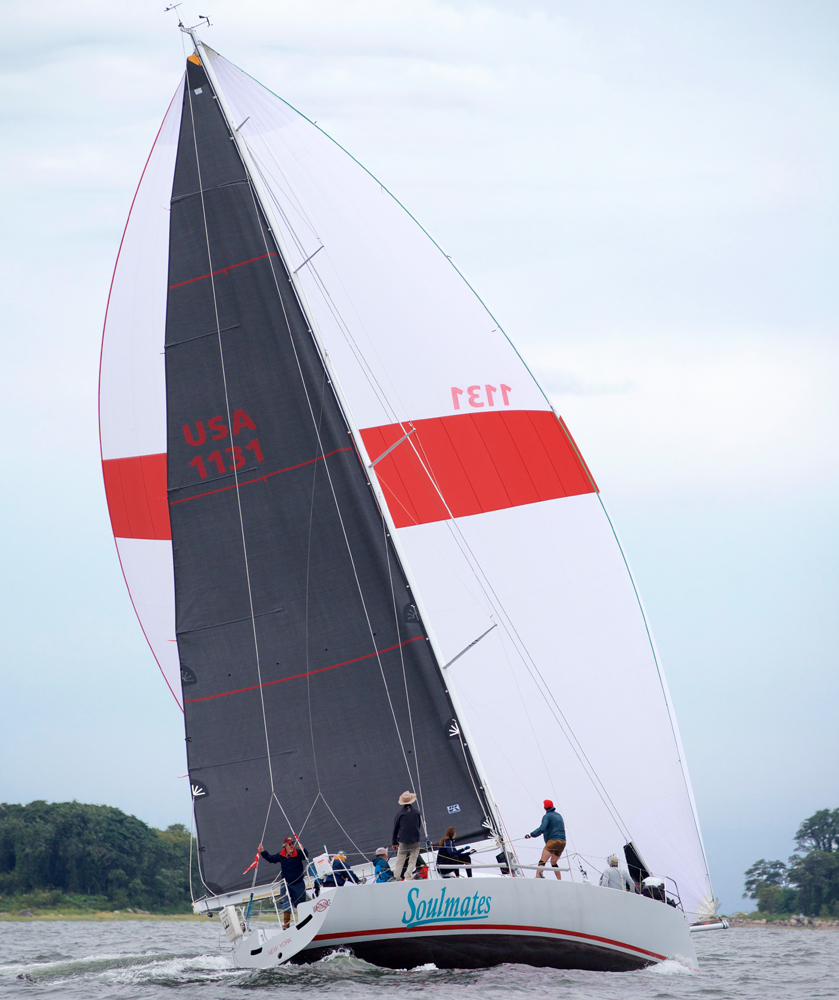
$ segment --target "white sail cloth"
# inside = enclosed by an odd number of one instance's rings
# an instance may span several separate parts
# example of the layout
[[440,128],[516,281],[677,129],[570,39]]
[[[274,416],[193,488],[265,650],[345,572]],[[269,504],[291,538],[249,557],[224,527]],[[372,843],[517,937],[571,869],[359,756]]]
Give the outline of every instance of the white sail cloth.
[[166,407],[164,350],[169,244],[169,211],[182,105],[182,81],[160,128],[136,192],[120,246],[108,300],[102,346],[99,397],[100,440],[107,497],[120,563],[143,630],[172,695],[181,706],[180,670],[175,634],[174,586],[171,537],[166,496]]

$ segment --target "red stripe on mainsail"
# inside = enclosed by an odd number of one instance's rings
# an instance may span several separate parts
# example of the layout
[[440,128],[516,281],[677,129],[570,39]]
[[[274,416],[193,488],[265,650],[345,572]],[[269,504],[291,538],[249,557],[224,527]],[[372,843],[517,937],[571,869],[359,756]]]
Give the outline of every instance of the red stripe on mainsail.
[[348,660],[306,672],[293,675],[287,677],[265,682],[261,685],[256,685],[191,699],[185,699],[185,703],[195,703],[241,693],[245,693],[292,680],[306,678],[317,674],[360,662],[400,648],[414,642],[422,640],[424,636],[418,636],[386,648]]
[[360,433],[372,462],[413,428],[414,432],[374,466],[396,527],[433,522],[558,498],[597,492],[597,487],[564,422],[551,411],[502,410],[477,414],[467,413],[366,428]]
[[240,480],[229,485],[178,500],[169,501],[171,506],[212,495],[242,486],[265,481],[273,476],[306,467],[316,462],[323,461],[327,458],[339,453],[352,451],[352,448],[340,448],[302,463],[287,467],[246,480]]
[[170,290],[201,280],[204,280],[209,277],[224,273],[225,274],[230,270],[264,259],[275,256],[275,253],[268,253],[234,264],[233,264],[206,274],[189,279],[169,286]]
[[120,538],[171,540],[171,534],[167,496],[167,467],[165,454],[150,455],[104,460],[102,464],[107,500],[114,536]]

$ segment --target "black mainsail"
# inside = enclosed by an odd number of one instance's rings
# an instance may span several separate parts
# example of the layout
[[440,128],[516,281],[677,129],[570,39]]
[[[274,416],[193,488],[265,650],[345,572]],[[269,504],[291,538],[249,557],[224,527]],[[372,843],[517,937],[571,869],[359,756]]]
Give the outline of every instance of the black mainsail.
[[207,75],[195,56],[189,59],[171,202],[166,347],[168,493],[174,561],[177,627],[190,780],[193,789],[202,879],[211,893],[245,888],[253,876],[243,874],[260,839],[275,845],[291,829],[312,847],[345,848],[356,864],[387,842],[398,795],[408,787],[418,792],[429,834],[436,840],[453,820],[461,840],[483,837],[491,811],[468,749],[457,734],[456,715],[412,594],[300,303]]

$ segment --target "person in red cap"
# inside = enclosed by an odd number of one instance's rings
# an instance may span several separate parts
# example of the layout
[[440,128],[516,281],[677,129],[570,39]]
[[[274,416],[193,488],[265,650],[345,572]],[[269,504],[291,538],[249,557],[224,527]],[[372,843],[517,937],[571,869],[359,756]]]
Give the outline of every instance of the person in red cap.
[[531,833],[524,836],[526,840],[540,835],[544,836],[545,844],[538,866],[536,878],[543,878],[543,868],[549,857],[557,878],[561,880],[561,874],[558,867],[559,859],[566,845],[566,835],[563,817],[555,809],[552,800],[545,798],[544,803],[545,814],[539,827]]
[[271,854],[265,850],[263,844],[259,844],[258,851],[265,860],[273,864],[280,863],[282,875],[288,889],[283,901],[283,912],[284,928],[288,928],[292,915],[292,908],[296,908],[299,904],[307,900],[305,885],[305,876],[309,858],[303,846],[291,836],[286,836],[284,840],[284,846],[278,854]]

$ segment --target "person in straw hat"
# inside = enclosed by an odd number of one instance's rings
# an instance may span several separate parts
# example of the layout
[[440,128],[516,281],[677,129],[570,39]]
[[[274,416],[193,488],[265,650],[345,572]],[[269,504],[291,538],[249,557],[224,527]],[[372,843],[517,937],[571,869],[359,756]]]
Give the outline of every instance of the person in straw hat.
[[[422,820],[421,814],[416,805],[417,795],[405,790],[398,799],[400,809],[395,818],[392,842],[393,847],[397,852],[394,870],[397,880],[410,879],[413,874],[420,848],[420,835]],[[402,867],[408,862],[403,875]]]

